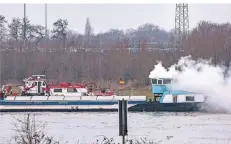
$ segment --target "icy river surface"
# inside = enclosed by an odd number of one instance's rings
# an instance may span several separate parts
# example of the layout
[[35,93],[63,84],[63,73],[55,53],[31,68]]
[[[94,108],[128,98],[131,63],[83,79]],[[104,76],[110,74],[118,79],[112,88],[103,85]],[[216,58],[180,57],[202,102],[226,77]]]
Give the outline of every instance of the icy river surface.
[[[128,113],[128,135],[125,139],[135,139],[146,138],[152,141],[157,142],[160,144],[231,144],[231,114],[215,114],[193,113]],[[96,139],[101,139],[105,136],[109,138],[113,137],[117,142],[121,142],[121,137],[118,136],[118,113],[36,113],[36,120],[46,123],[45,132],[49,135],[60,141],[62,143],[68,142],[68,144],[84,143],[89,144],[96,141]],[[0,113],[0,144],[6,144],[14,135],[13,126],[12,124],[15,118],[21,118],[25,116],[24,113]]]

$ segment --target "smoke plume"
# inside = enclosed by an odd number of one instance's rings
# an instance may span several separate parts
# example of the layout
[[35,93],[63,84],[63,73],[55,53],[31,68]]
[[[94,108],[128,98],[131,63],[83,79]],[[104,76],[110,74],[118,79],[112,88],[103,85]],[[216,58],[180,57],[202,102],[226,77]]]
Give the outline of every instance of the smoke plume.
[[212,64],[211,60],[206,60],[200,59],[196,61],[191,59],[191,55],[186,57],[182,57],[178,62],[178,63],[173,65],[167,69],[163,67],[161,62],[157,62],[159,63],[153,67],[155,68],[150,73],[149,78],[172,78],[174,79],[173,86],[174,89],[183,90],[197,93],[201,93],[207,96],[208,96],[208,102],[214,107],[218,106],[230,111],[231,113],[231,77],[228,76],[231,74],[231,70],[228,70],[225,66],[221,65],[216,66]]

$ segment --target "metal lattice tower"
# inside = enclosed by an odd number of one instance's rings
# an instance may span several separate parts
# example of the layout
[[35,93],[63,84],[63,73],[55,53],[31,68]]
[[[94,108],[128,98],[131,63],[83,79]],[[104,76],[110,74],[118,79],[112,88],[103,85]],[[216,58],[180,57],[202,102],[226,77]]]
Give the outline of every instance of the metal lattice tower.
[[183,46],[182,42],[186,37],[189,32],[189,25],[188,8],[188,4],[176,4],[175,17],[175,40],[174,44],[175,48],[182,48]]

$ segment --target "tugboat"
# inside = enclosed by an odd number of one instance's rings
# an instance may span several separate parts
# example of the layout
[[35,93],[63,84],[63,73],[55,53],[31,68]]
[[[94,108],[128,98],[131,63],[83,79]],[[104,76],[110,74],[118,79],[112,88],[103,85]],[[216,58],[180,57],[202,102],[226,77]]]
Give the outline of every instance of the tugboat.
[[157,77],[155,78],[150,78],[151,83],[152,87],[153,99],[147,103],[143,104],[139,104],[133,107],[129,108],[130,111],[136,110],[137,111],[147,111],[151,112],[155,111],[176,112],[192,112],[205,111],[203,108],[205,102],[207,98],[208,97],[204,95],[186,91],[180,90],[175,89],[173,85],[173,79],[171,78],[165,78]]

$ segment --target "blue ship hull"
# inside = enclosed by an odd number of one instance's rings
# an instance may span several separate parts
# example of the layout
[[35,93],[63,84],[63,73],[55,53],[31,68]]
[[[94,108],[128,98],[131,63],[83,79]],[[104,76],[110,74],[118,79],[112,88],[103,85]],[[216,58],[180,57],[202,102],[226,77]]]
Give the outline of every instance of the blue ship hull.
[[[113,112],[118,111],[118,101],[0,101],[0,112]],[[133,112],[159,112],[157,111],[164,112],[197,112],[201,111],[200,107],[204,104],[202,103],[160,103],[141,101],[128,101],[128,111]]]

